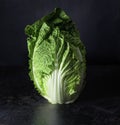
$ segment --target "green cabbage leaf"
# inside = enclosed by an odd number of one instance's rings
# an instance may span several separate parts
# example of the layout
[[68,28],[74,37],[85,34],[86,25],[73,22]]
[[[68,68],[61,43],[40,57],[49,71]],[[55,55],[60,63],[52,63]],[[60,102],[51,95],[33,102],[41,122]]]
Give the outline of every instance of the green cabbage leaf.
[[39,93],[51,103],[53,104],[57,104],[57,103],[61,104],[65,103],[66,104],[71,103],[75,100],[76,100],[85,84],[84,79],[85,79],[86,69],[86,61],[85,57],[86,53],[85,48],[82,42],[81,42],[79,33],[74,24],[70,18],[62,9],[58,8],[56,8],[53,12],[42,18],[31,25],[27,25],[25,28],[25,32],[28,37],[27,36],[27,41],[29,56],[29,68],[30,70],[29,75]]

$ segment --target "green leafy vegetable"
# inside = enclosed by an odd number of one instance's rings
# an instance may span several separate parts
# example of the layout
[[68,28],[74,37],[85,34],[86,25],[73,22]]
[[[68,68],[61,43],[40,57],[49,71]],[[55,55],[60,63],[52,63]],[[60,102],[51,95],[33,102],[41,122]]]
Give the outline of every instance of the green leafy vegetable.
[[27,37],[27,42],[29,54],[29,67],[30,71],[29,75],[39,93],[51,103],[54,104],[58,103],[60,104],[73,102],[79,95],[84,85],[84,82],[86,67],[85,53],[86,54],[85,48],[79,37],[79,33],[69,16],[62,10],[60,8],[56,8],[54,11],[31,25],[27,25],[25,29],[25,33],[27,34],[28,38]]

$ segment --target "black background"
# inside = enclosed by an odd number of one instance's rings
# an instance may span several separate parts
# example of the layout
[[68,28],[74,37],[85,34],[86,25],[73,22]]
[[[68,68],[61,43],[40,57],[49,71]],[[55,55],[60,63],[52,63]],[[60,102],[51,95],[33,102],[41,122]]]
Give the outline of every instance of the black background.
[[[2,71],[8,67],[8,74],[7,72],[8,79],[4,74],[2,77],[3,80],[5,76],[7,80],[12,76],[14,80],[14,73],[16,73],[20,66],[25,75],[21,78],[26,82],[20,82],[21,86],[14,82],[9,85],[11,91],[9,92],[3,89],[3,95],[7,94],[8,95],[12,93],[14,96],[16,92],[21,93],[23,87],[29,89],[25,91],[31,91],[32,84],[30,81],[28,74],[28,54],[27,47],[26,36],[24,32],[24,29],[27,24],[31,24],[45,15],[51,12],[55,7],[59,7],[65,10],[65,11],[72,19],[75,23],[80,32],[80,36],[86,48],[87,54],[86,59],[87,57],[87,82],[85,90],[86,95],[91,95],[91,97],[95,97],[102,96],[100,97],[111,96],[119,96],[120,94],[119,76],[120,74],[119,66],[120,62],[120,1],[118,0],[73,0],[75,1],[69,0],[64,1],[60,0],[50,0],[52,1],[46,0],[22,0],[18,1],[14,0],[0,0],[0,66]],[[17,80],[22,77],[18,74],[16,74],[15,79]],[[31,84],[24,84],[27,82]],[[5,86],[10,83],[6,83]],[[3,86],[3,84],[0,85]]]
[[[36,121],[35,125],[68,125],[120,125],[120,82],[119,77],[120,79],[120,0],[53,0],[0,0],[0,124],[11,125],[33,125],[31,121],[34,116]],[[33,84],[30,80],[28,74],[28,53],[27,48],[26,37],[24,33],[24,29],[27,24],[31,24],[45,15],[52,11],[55,7],[59,7],[65,10],[65,11],[72,19],[75,23],[80,32],[80,36],[86,48],[87,52],[87,68],[86,85],[83,91],[78,99],[75,103],[68,105],[51,105],[44,99],[40,96],[34,88]]]
[[35,21],[39,19],[50,12],[56,7],[60,7],[66,11],[66,12],[72,19],[75,23],[80,32],[80,35],[81,39],[85,45],[87,50],[87,60],[88,64],[119,64],[120,62],[120,1],[118,0],[73,0],[75,1],[69,0],[64,0],[66,1],[58,0],[22,0],[18,1],[14,0],[0,0],[0,64],[1,66],[5,66],[18,65],[23,66],[27,64],[27,52],[26,37],[24,33],[24,29],[27,24],[31,24]]

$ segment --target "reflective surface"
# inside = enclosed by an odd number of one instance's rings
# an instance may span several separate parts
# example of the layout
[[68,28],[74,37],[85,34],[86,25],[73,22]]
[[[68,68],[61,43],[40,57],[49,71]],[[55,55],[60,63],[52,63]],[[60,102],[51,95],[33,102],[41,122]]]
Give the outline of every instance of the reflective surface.
[[53,105],[49,103],[45,99],[38,95],[29,79],[27,75],[27,70],[24,68],[17,67],[7,68],[1,68],[0,71],[0,125],[92,125],[104,125],[102,124],[109,125],[119,125],[120,121],[120,101],[119,82],[120,66],[88,66],[87,81],[86,87],[85,88],[80,96],[77,101],[72,104],[66,105]]

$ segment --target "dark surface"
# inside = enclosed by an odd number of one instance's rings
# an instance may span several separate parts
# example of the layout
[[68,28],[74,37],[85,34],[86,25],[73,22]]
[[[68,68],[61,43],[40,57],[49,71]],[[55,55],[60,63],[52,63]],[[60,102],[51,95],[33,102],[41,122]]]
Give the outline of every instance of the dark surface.
[[120,87],[118,83],[120,83],[119,77],[120,73],[120,66],[114,65],[90,65],[88,66],[87,75],[87,81],[85,89],[83,91],[80,96],[73,104],[65,105],[53,105],[48,103],[45,99],[38,95],[33,86],[32,82],[30,82],[27,73],[28,72],[26,67],[1,67],[0,70],[0,125],[120,125]]

